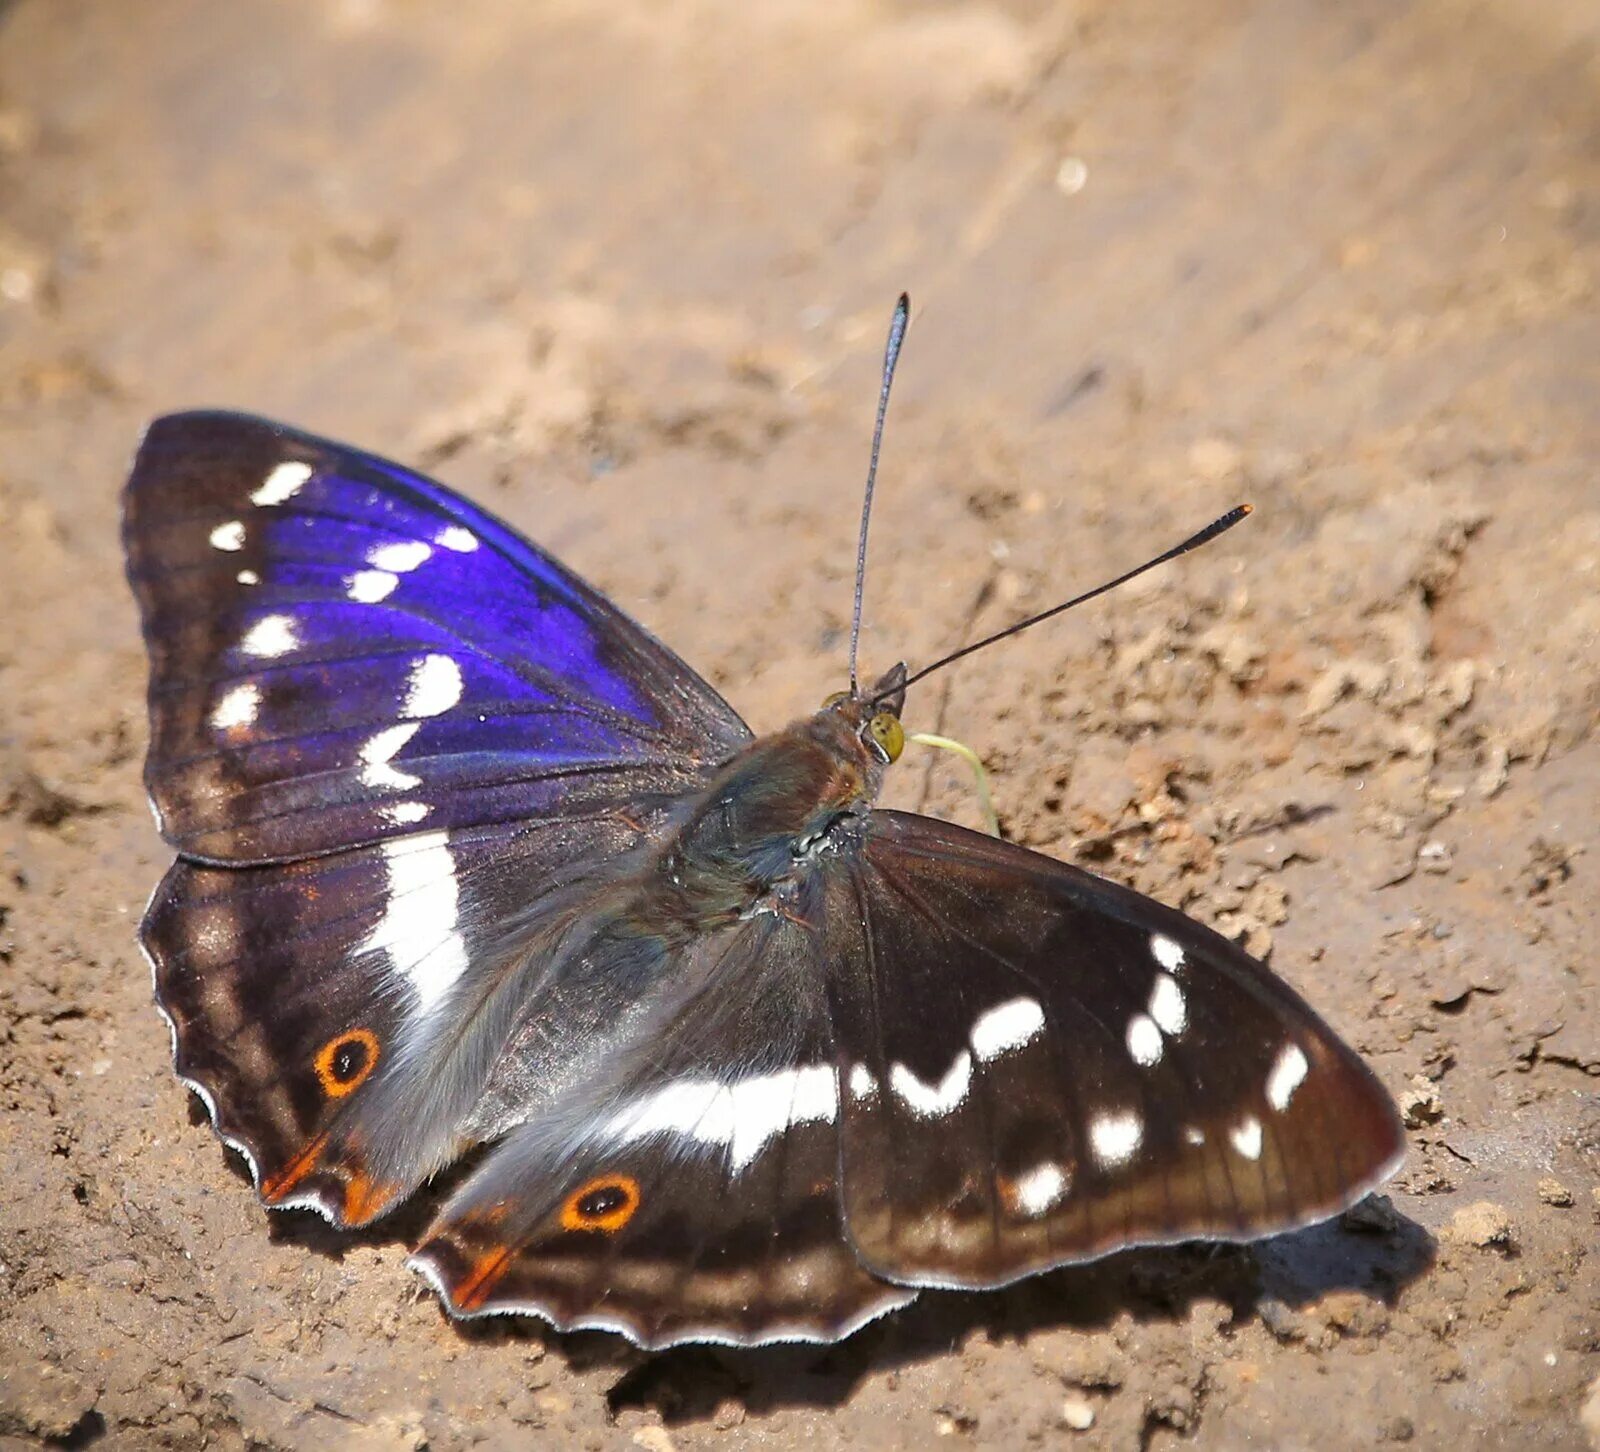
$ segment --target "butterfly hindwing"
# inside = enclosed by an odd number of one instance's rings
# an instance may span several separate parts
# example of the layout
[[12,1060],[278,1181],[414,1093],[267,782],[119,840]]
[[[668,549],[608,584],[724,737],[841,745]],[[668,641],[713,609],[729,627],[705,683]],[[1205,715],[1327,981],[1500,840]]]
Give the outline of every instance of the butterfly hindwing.
[[[457,1316],[531,1312],[566,1330],[607,1328],[652,1349],[694,1339],[753,1345],[784,1340],[830,1341],[913,1298],[915,1292],[880,1280],[862,1268],[842,1234],[837,1186],[837,1143],[833,1126],[802,1122],[785,1131],[781,1143],[732,1173],[721,1150],[684,1155],[661,1143],[597,1144],[561,1161],[521,1142],[529,1129],[513,1135],[495,1153],[523,1159],[524,1175],[514,1179],[488,1178],[475,1189],[484,1193],[452,1205],[430,1231],[412,1260]],[[729,1088],[729,1096],[772,1092],[767,1083],[756,1089]],[[704,1113],[719,1113],[707,1096]]]
[[411,836],[293,863],[231,868],[179,861],[168,871],[147,912],[141,935],[153,963],[157,999],[172,1028],[176,1072],[205,1097],[218,1132],[247,1156],[262,1199],[276,1206],[303,1205],[341,1223],[361,1223],[389,1210],[464,1146],[495,1131],[480,1102],[513,1015],[491,1012],[494,989],[516,993],[515,975],[548,939],[578,889],[558,887],[572,858],[619,859],[642,839],[631,819],[616,816],[568,823],[504,825]]
[[1016,847],[922,817],[875,811],[858,855],[837,870],[849,879],[856,911],[836,913],[861,944],[833,956],[833,1034],[842,1084],[843,1193],[848,1234],[870,1270],[918,1285],[987,1286],[1126,1246],[1197,1238],[1250,1239],[1329,1216],[1392,1172],[1403,1142],[1391,1101],[1368,1069],[1284,983],[1219,935],[1131,891]]
[[706,682],[576,576],[499,521],[430,480],[358,451],[241,414],[191,413],[159,418],[147,431],[124,496],[124,544],[151,660],[148,786],[168,840],[191,857],[230,862],[285,860],[419,832],[584,811],[591,804],[681,793],[750,739],[747,728]]
[[497,1146],[432,1226],[413,1260],[457,1315],[533,1312],[564,1329],[618,1329],[648,1347],[695,1339],[742,1343],[835,1339],[914,1295],[863,1270],[842,1230],[838,1179],[837,1085],[824,1002],[805,928],[762,916],[688,951],[664,970],[690,997],[667,1005],[589,1081]]

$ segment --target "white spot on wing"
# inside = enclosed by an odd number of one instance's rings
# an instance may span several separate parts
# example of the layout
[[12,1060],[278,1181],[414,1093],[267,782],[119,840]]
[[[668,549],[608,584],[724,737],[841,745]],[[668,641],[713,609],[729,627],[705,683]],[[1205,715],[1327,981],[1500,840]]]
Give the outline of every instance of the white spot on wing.
[[966,1097],[971,1077],[972,1055],[964,1049],[958,1053],[943,1077],[936,1086],[926,1083],[902,1063],[895,1063],[890,1070],[890,1083],[895,1092],[913,1113],[924,1118],[942,1116],[957,1108]]
[[312,466],[303,462],[283,462],[274,467],[262,485],[252,492],[250,498],[257,506],[275,506],[285,502],[296,495],[313,474]]
[[419,802],[409,801],[384,805],[380,810],[386,819],[396,825],[413,825],[425,819],[431,810],[429,806]]
[[672,1083],[618,1109],[604,1125],[603,1132],[626,1143],[663,1134],[683,1135],[701,1143],[729,1144],[732,1136],[732,1097],[730,1087],[718,1080],[692,1079]]
[[1161,966],[1170,972],[1176,972],[1184,966],[1185,956],[1182,947],[1175,941],[1161,934],[1153,934],[1150,941],[1151,952]]
[[420,722],[407,722],[376,733],[361,746],[359,753],[363,766],[361,777],[363,784],[375,788],[393,788],[405,790],[421,785],[421,779],[397,769],[390,764],[393,758],[416,733],[420,728]]
[[1024,1214],[1031,1216],[1042,1215],[1059,1203],[1068,1189],[1068,1180],[1061,1167],[1051,1162],[1044,1162],[1018,1177],[1013,1184],[1012,1191],[1016,1207]]
[[479,540],[470,531],[460,525],[451,525],[442,530],[436,537],[436,543],[458,553],[469,553],[479,549]]
[[346,582],[346,591],[349,598],[360,603],[377,603],[386,598],[398,585],[398,575],[385,570],[372,569],[360,571],[348,578]]
[[367,561],[377,569],[398,573],[406,573],[415,569],[432,555],[432,548],[422,541],[408,540],[377,546],[368,551]]
[[293,617],[280,614],[263,616],[253,624],[240,641],[240,649],[247,654],[269,658],[285,655],[301,644]]
[[726,1146],[733,1170],[746,1168],[769,1142],[795,1123],[834,1120],[838,1107],[837,1076],[830,1065],[810,1065],[783,1070],[730,1082],[711,1079],[685,1080],[670,1084],[618,1109],[606,1123],[601,1133],[626,1143],[662,1134],[684,1135],[697,1143]]
[[456,928],[460,897],[446,832],[440,831],[392,840],[384,844],[388,894],[383,916],[360,946],[362,950],[385,953],[393,969],[411,982],[422,1008],[429,1008],[441,999],[468,966],[464,943]]
[[254,586],[260,582],[260,576],[255,570],[243,569],[238,572],[236,576],[237,583]]
[[871,1098],[877,1092],[877,1084],[874,1076],[864,1063],[857,1063],[851,1069],[849,1077],[849,1086],[853,1097],[859,1101]]
[[1262,1127],[1260,1122],[1255,1116],[1247,1116],[1239,1125],[1230,1131],[1229,1138],[1235,1149],[1243,1156],[1251,1160],[1259,1159],[1262,1147]]
[[1126,1039],[1128,1050],[1135,1062],[1144,1067],[1150,1067],[1160,1062],[1163,1054],[1163,1039],[1159,1028],[1152,1018],[1144,1014],[1136,1014],[1130,1020],[1127,1028]]
[[971,1047],[979,1062],[986,1063],[1009,1051],[1020,1048],[1033,1040],[1045,1025],[1041,1004],[1031,998],[1017,997],[988,1010],[975,1021],[969,1036]]
[[232,520],[216,526],[209,534],[209,543],[216,549],[230,552],[240,550],[245,542],[246,532],[244,524],[238,520]]
[[1306,1077],[1309,1065],[1305,1055],[1298,1045],[1291,1043],[1283,1047],[1268,1076],[1266,1089],[1268,1100],[1274,1110],[1281,1112],[1286,1110],[1295,1091]]
[[1187,1024],[1186,1004],[1183,992],[1176,980],[1168,974],[1159,974],[1153,986],[1148,1007],[1150,1016],[1163,1033],[1173,1037],[1182,1034]]
[[463,678],[459,667],[451,657],[431,653],[417,661],[411,669],[402,706],[402,714],[412,717],[426,717],[438,715],[460,702],[463,690]]
[[1127,1110],[1099,1115],[1091,1121],[1089,1128],[1090,1147],[1095,1158],[1102,1167],[1111,1168],[1125,1163],[1132,1158],[1142,1141],[1143,1125],[1141,1117],[1136,1111]]
[[1184,1137],[1187,1143],[1193,1146],[1204,1145],[1206,1137],[1204,1131],[1198,1127],[1190,1126],[1184,1130]]
[[253,724],[260,704],[260,689],[253,681],[232,686],[218,699],[211,716],[211,725],[219,731]]

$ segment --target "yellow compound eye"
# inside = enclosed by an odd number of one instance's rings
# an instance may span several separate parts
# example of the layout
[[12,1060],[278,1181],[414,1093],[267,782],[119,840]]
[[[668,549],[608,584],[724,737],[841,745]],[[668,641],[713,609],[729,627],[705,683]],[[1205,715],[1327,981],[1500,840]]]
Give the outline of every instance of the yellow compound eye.
[[829,695],[822,703],[821,709],[829,709],[849,699],[850,695],[849,691],[838,691]]
[[890,712],[880,712],[872,717],[867,726],[867,732],[874,744],[891,764],[901,756],[905,742],[905,735],[900,719]]

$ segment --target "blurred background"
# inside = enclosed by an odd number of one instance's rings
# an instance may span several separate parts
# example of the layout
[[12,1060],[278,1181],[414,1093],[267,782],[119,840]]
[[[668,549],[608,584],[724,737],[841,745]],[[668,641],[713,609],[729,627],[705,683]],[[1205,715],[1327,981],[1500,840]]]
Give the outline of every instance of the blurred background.
[[[426,3],[422,0],[14,0],[0,4],[0,1022],[0,1344],[0,1435],[89,1446],[706,1446],[1013,1445],[1071,1437],[1086,1446],[1600,1446],[1596,1262],[1600,760],[1600,14],[1591,0],[1127,0]],[[469,493],[583,572],[711,678],[758,729],[776,727],[841,685],[857,512],[886,324],[901,288],[914,304],[885,450],[866,599],[865,669],[921,660],[1121,571],[1246,498],[1257,517],[1204,552],[931,681],[907,719],[970,741],[991,765],[1007,835],[1183,904],[1264,954],[1364,1050],[1405,1106],[1414,1152],[1378,1217],[1243,1250],[1128,1257],[986,1297],[937,1297],[832,1351],[637,1353],[518,1326],[464,1333],[414,1298],[397,1231],[347,1241],[261,1211],[185,1107],[130,933],[163,858],[141,801],[143,658],[116,543],[116,490],[148,418],[203,403],[265,413],[418,465]],[[975,822],[971,788],[954,768],[908,756],[892,799]]]

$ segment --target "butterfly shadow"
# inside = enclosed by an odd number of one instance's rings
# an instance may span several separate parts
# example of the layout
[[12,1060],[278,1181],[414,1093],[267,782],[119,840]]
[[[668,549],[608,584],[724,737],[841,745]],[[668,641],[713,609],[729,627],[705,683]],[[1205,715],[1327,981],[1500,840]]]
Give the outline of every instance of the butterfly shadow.
[[1374,1197],[1345,1218],[1248,1245],[1201,1243],[1170,1248],[1128,1250],[1089,1264],[1060,1269],[991,1293],[926,1292],[911,1306],[832,1346],[792,1345],[747,1349],[687,1345],[652,1354],[622,1347],[616,1338],[565,1338],[572,1359],[588,1366],[612,1358],[622,1373],[607,1395],[613,1416],[630,1409],[654,1411],[669,1425],[703,1420],[724,1413],[730,1404],[753,1416],[799,1406],[828,1408],[843,1404],[865,1377],[950,1354],[978,1332],[993,1341],[1023,1341],[1048,1331],[1102,1332],[1127,1313],[1139,1321],[1181,1323],[1201,1301],[1225,1305],[1233,1328],[1257,1318],[1280,1340],[1295,1340],[1317,1329],[1304,1311],[1335,1291],[1356,1291],[1386,1306],[1433,1265],[1435,1246],[1429,1231],[1394,1210],[1386,1197]]
[[[924,1292],[915,1303],[834,1344],[786,1344],[749,1348],[693,1344],[650,1353],[606,1332],[558,1333],[535,1317],[510,1316],[450,1323],[463,1342],[538,1341],[578,1372],[615,1371],[607,1400],[613,1417],[629,1410],[653,1411],[670,1425],[707,1420],[733,1407],[754,1416],[792,1407],[834,1407],[844,1403],[867,1376],[948,1355],[980,1332],[992,1341],[1023,1341],[1049,1331],[1103,1332],[1125,1314],[1145,1323],[1180,1323],[1202,1301],[1227,1307],[1233,1328],[1257,1319],[1280,1340],[1296,1340],[1316,1329],[1304,1311],[1335,1291],[1354,1291],[1386,1306],[1433,1265],[1436,1244],[1427,1230],[1395,1209],[1387,1196],[1374,1195],[1338,1219],[1249,1244],[1202,1242],[1163,1248],[1133,1248],[1084,1265],[1064,1267],[993,1292]],[[338,1262],[356,1247],[416,1244],[452,1187],[471,1172],[482,1151],[455,1165],[429,1189],[368,1228],[339,1229],[308,1210],[270,1215],[269,1236]],[[251,1179],[243,1157],[230,1150],[226,1160],[242,1180]]]

